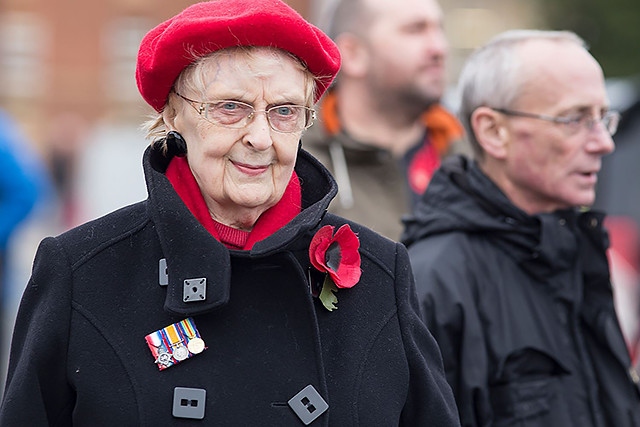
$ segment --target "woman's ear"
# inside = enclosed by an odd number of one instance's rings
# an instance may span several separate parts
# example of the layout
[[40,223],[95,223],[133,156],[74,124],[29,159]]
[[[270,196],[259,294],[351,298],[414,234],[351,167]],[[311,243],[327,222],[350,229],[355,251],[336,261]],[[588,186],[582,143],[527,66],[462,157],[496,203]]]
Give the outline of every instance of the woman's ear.
[[474,133],[479,144],[487,155],[498,159],[502,159],[506,157],[510,133],[505,124],[504,117],[496,111],[488,107],[478,107],[472,114],[471,119],[471,123]]
[[167,102],[162,112],[162,117],[167,131],[171,131],[176,130],[175,127],[176,109],[172,106],[171,102]]

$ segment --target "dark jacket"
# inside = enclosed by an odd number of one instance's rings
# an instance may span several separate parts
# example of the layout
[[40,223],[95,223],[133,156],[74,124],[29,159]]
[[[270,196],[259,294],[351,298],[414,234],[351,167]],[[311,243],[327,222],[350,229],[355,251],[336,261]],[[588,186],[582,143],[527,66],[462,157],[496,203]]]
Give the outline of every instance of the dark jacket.
[[[230,251],[211,236],[186,208],[163,173],[168,162],[148,150],[144,162],[149,198],[41,243],[17,320],[6,391],[0,417],[2,427],[45,426],[165,426],[169,425],[264,426],[303,425],[286,402],[310,384],[330,406],[312,425],[458,425],[454,401],[444,375],[438,347],[421,321],[405,248],[351,223],[361,242],[362,278],[353,288],[338,290],[338,309],[329,313],[310,292],[308,251],[311,238],[322,224],[343,225],[345,220],[324,213],[337,189],[326,169],[304,151],[300,153],[296,169],[303,187],[303,210],[290,223],[248,251]],[[191,315],[208,349],[160,372],[145,341],[145,335]],[[207,390],[204,420],[179,419],[172,416],[175,387]],[[206,300],[183,303],[183,281],[192,278],[207,278]],[[169,286],[160,286],[164,274],[158,261],[166,258]],[[191,406],[190,398],[177,404]],[[311,413],[313,405],[303,402]]]
[[600,213],[569,210],[530,216],[514,206],[475,164],[458,157],[447,161],[435,175],[414,217],[407,221],[403,241],[408,245],[419,298],[429,328],[441,347],[447,378],[453,388],[463,426],[530,426],[561,427],[610,426],[621,427],[640,426],[640,400],[635,373],[630,373],[630,359],[615,315],[606,254],[607,240]]

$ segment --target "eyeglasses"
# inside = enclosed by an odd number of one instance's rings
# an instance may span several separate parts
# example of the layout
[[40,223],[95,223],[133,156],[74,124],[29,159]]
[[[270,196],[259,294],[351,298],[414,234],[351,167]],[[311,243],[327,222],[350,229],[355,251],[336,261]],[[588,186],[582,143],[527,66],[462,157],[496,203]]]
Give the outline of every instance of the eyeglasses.
[[581,129],[585,128],[590,131],[593,130],[597,123],[601,123],[609,134],[613,135],[616,133],[620,119],[620,113],[616,111],[607,111],[603,113],[601,117],[597,118],[587,114],[582,114],[571,117],[555,117],[511,110],[499,108],[492,108],[493,110],[509,116],[514,116],[538,119],[564,125],[573,135]]
[[[270,127],[274,131],[282,133],[293,133],[302,131],[311,127],[316,117],[316,112],[311,108],[305,106],[289,104],[277,105],[264,110],[255,110],[253,106],[243,102],[231,100],[224,100],[208,102],[197,101],[188,98],[176,92],[179,97],[190,103],[195,110],[206,120],[212,124],[224,127],[238,129],[243,128],[248,125],[256,113],[265,113]],[[195,104],[200,104],[197,108]]]

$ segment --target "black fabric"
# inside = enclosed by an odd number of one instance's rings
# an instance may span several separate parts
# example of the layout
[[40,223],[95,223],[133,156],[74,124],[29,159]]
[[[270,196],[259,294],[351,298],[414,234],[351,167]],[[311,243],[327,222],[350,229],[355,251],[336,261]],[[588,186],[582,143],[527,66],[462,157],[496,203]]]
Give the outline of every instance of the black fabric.
[[[250,251],[230,251],[212,238],[181,202],[163,173],[168,161],[156,150],[147,150],[144,162],[149,198],[41,243],[17,319],[6,390],[0,413],[1,426],[154,426],[221,425],[301,426],[301,422],[286,402],[310,383],[328,403],[330,409],[311,425],[459,426],[452,393],[444,377],[439,349],[418,315],[419,310],[406,248],[355,224],[350,224],[361,241],[362,278],[354,288],[338,290],[338,309],[329,313],[311,293],[307,279],[311,267],[307,251],[312,236],[323,224],[338,227],[347,221],[325,212],[337,187],[324,167],[302,150],[295,169],[302,182],[304,210],[281,230],[259,243]],[[148,334],[180,320],[191,315],[208,348],[204,352],[160,372],[143,338]],[[205,419],[187,420],[171,417],[174,387],[206,389]],[[181,298],[184,279],[207,278],[207,300],[185,304]],[[169,286],[159,286],[159,260],[166,258]]]
[[630,360],[615,314],[606,253],[608,240],[602,223],[604,216],[598,212],[568,210],[531,216],[515,207],[474,162],[458,157],[447,160],[433,178],[415,214],[406,220],[403,240],[408,246],[423,315],[442,352],[447,378],[454,390],[463,426],[498,426],[509,425],[554,427],[619,426],[623,427],[640,426],[640,396],[629,372]]

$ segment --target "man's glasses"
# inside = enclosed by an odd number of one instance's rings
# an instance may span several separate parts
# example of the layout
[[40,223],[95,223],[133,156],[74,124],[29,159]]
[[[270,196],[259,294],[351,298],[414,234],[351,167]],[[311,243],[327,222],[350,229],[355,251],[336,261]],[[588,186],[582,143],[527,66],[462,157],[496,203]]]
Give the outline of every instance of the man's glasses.
[[614,135],[616,133],[620,119],[620,114],[616,111],[607,111],[603,113],[601,117],[597,118],[589,114],[582,114],[571,117],[556,117],[523,112],[500,108],[492,108],[493,110],[506,115],[538,119],[563,125],[573,134],[578,133],[579,130],[585,128],[591,131],[598,123],[602,123],[603,126],[610,135]]
[[225,100],[206,102],[198,101],[190,99],[176,92],[177,95],[189,103],[204,119],[213,124],[224,127],[238,129],[247,126],[256,113],[265,113],[270,127],[274,131],[282,133],[294,133],[302,131],[309,128],[317,116],[314,109],[305,106],[288,104],[277,105],[261,111],[255,110],[253,106],[243,102],[231,100]]

